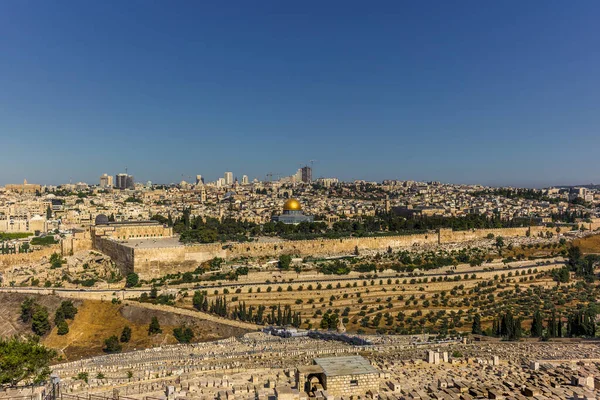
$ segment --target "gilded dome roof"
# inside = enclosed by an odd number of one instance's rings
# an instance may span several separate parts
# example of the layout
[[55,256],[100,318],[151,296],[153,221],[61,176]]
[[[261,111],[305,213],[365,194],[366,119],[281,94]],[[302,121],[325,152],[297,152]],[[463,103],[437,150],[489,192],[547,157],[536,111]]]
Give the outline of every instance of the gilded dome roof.
[[296,199],[291,199],[287,200],[284,204],[283,209],[285,211],[299,211],[301,210],[301,206],[300,202]]

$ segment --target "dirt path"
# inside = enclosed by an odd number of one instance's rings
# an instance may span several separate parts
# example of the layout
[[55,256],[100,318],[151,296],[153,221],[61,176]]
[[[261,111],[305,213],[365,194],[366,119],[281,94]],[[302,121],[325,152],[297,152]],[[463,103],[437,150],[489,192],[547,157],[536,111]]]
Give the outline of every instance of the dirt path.
[[125,300],[123,304],[144,308],[189,316],[218,323],[221,324],[254,331],[261,329],[261,326],[240,321],[223,318],[210,314],[199,311],[187,309],[164,305],[158,305],[147,303],[143,303],[135,301]]

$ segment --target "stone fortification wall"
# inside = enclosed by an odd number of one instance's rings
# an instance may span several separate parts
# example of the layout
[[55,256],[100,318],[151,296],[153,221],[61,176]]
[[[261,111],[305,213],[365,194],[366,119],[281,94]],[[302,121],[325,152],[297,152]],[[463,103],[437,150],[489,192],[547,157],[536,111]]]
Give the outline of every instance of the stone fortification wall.
[[94,236],[99,236],[108,237],[120,240],[126,240],[138,238],[148,238],[171,237],[173,234],[173,228],[156,223],[141,222],[138,224],[134,223],[128,224],[121,224],[117,223],[106,225],[95,225],[91,227],[91,234]]
[[592,231],[596,231],[596,230],[600,229],[600,218],[592,218],[590,223],[587,223],[583,225],[588,229]]
[[[291,254],[299,256],[324,256],[353,253],[356,247],[360,250],[385,250],[389,247],[395,249],[423,244],[435,244],[439,241],[437,233],[433,232],[428,234],[381,237],[308,240],[302,241],[283,241],[272,243],[260,243],[256,242],[225,245],[219,244],[206,244],[172,247],[138,248],[134,249],[134,269],[142,279],[149,279],[167,274],[193,270],[201,263],[217,257],[228,259],[233,259],[243,257],[277,257],[282,254]],[[119,260],[113,259],[119,265]]]
[[228,245],[218,244],[201,244],[197,245],[144,248],[134,248],[122,245],[117,242],[98,237],[94,239],[94,248],[110,256],[125,274],[134,270],[144,279],[149,279],[167,274],[193,270],[201,263],[216,257],[231,259],[243,257],[277,257],[282,254],[319,257],[344,254],[352,254],[357,247],[359,251],[370,250],[386,251],[389,247],[394,250],[416,246],[466,242],[485,238],[490,234],[507,238],[525,236],[531,228],[531,236],[536,236],[540,233],[555,232],[554,228],[538,227],[488,229],[464,231],[453,231],[449,229],[442,229],[438,232],[430,232],[426,234],[394,236],[293,241],[237,243]]
[[135,267],[134,249],[112,240],[99,237],[94,237],[93,242],[93,248],[109,256],[115,263],[124,277],[129,273],[134,271]]
[[438,244],[438,235],[435,231],[428,234],[392,236],[354,238],[284,241],[269,243],[240,243],[224,246],[217,244],[186,246],[186,259],[195,260],[193,254],[202,253],[208,253],[225,258],[271,256],[277,256],[283,254],[291,254],[301,256],[325,256],[338,254],[353,253],[357,246],[359,250],[386,250],[389,246],[393,249],[418,245]]
[[88,231],[83,231],[85,232],[80,232],[61,239],[61,251],[63,256],[68,256],[73,254],[79,251],[86,250],[90,250],[94,247]]
[[55,253],[60,253],[61,249],[59,244],[53,244],[55,245],[46,246],[34,251],[30,253],[21,253],[0,255],[0,271],[12,266],[30,263],[36,263],[40,261],[43,257],[50,257],[51,254]]
[[487,229],[477,229],[465,231],[454,231],[450,229],[439,229],[439,244],[450,243],[458,243],[468,241],[484,239],[490,234],[494,234],[494,237],[501,236],[505,238],[526,236],[528,231],[531,230],[530,236],[535,237],[540,233],[546,234],[546,232],[550,232],[556,234],[555,228],[549,228],[542,226],[534,226],[530,227],[507,228]]
[[[199,265],[199,262],[191,261],[186,261],[185,246],[180,246],[172,247],[154,248],[132,248],[135,262],[134,270],[139,275],[141,279],[149,279],[179,272],[183,272],[193,270]],[[212,253],[206,253],[207,258]],[[206,259],[215,258],[213,256]]]

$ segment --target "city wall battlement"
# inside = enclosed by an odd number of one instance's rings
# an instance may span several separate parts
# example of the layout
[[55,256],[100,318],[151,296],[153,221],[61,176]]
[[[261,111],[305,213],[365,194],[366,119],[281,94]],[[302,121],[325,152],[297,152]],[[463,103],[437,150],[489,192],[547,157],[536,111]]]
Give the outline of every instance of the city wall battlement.
[[300,257],[308,256],[321,257],[349,254],[359,251],[385,251],[389,248],[395,250],[421,246],[463,242],[486,238],[490,234],[507,238],[525,236],[529,230],[532,237],[549,232],[556,233],[554,228],[535,227],[488,229],[461,231],[453,231],[448,228],[421,234],[373,237],[305,240],[293,241],[236,243],[224,245],[220,243],[161,247],[159,242],[155,247],[133,247],[113,240],[97,237],[93,240],[94,248],[110,256],[121,269],[124,274],[134,271],[144,279],[152,279],[167,274],[194,270],[199,264],[217,257],[229,260],[246,257],[277,257],[283,254],[288,254]]

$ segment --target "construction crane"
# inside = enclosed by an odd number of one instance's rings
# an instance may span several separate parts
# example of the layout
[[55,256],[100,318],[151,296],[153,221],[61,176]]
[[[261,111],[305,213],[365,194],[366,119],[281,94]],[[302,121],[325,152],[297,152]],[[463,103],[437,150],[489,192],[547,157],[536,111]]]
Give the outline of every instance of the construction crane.
[[279,180],[281,176],[281,173],[275,172],[270,172],[266,174],[266,178],[267,182],[271,182],[274,175],[278,180]]

